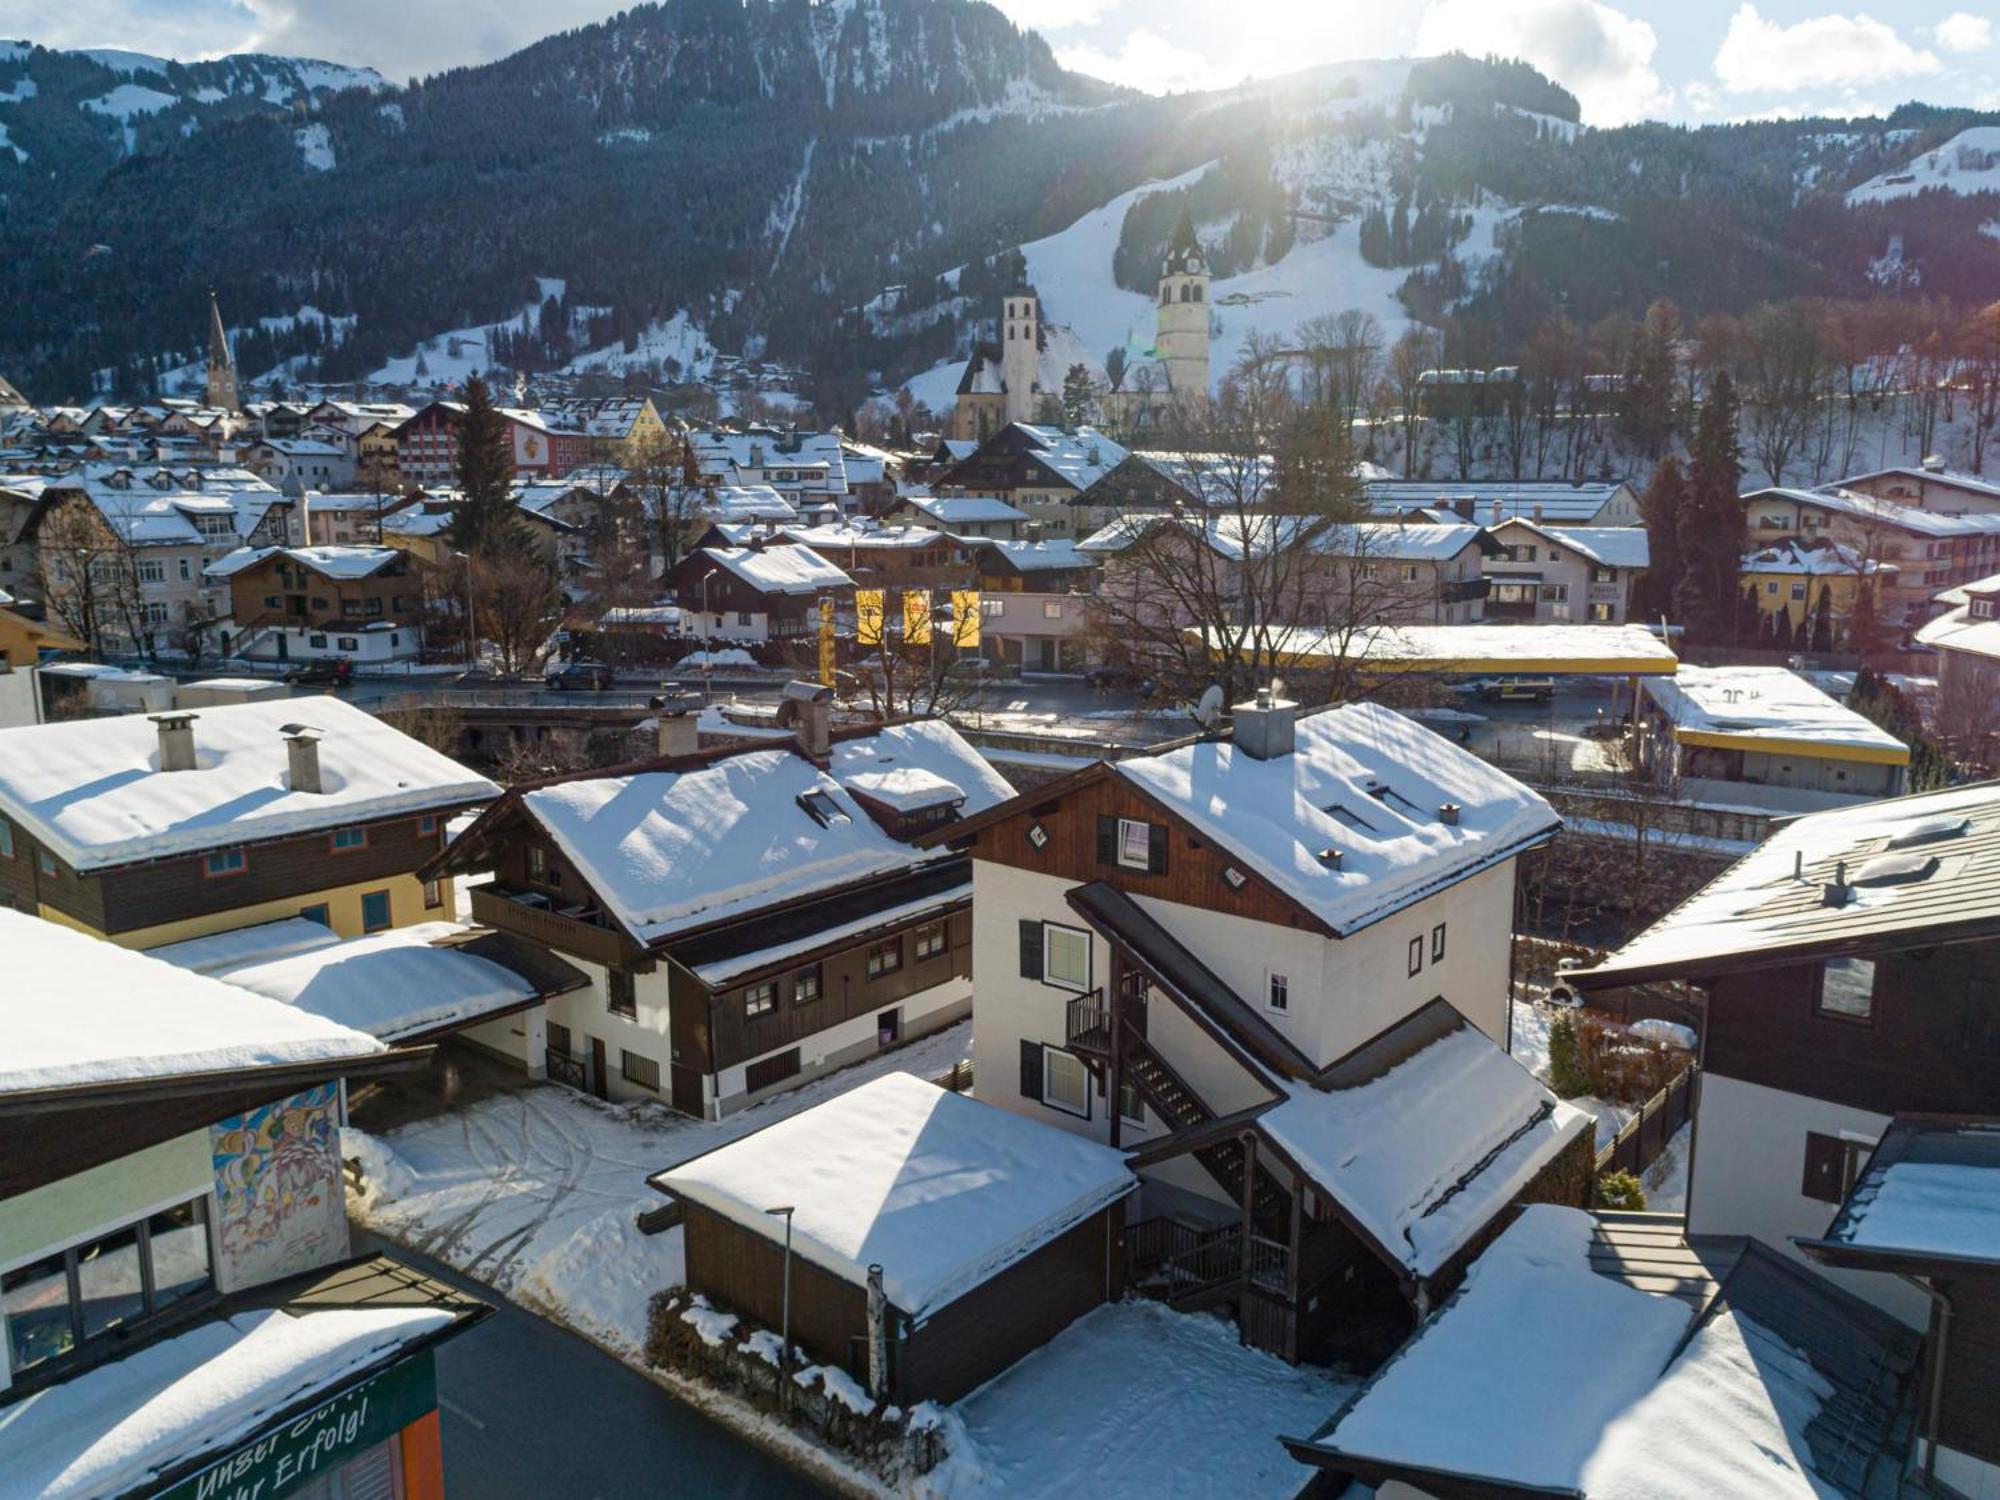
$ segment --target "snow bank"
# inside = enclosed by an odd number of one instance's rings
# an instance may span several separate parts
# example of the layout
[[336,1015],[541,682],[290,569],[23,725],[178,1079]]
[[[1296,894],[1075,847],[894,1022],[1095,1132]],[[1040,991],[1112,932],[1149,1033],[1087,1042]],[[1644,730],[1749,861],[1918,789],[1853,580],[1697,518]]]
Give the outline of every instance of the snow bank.
[[597,1342],[633,1360],[642,1353],[650,1300],[654,1293],[684,1283],[683,1236],[677,1231],[647,1236],[636,1227],[639,1213],[660,1207],[661,1199],[650,1195],[607,1210],[581,1225],[562,1243],[528,1267],[512,1293],[517,1301],[552,1312]]
[[376,1203],[407,1197],[416,1188],[416,1177],[409,1167],[384,1140],[352,1126],[342,1126],[340,1132],[340,1155],[343,1161],[356,1162],[361,1176],[360,1191],[350,1200],[357,1210],[364,1213]]

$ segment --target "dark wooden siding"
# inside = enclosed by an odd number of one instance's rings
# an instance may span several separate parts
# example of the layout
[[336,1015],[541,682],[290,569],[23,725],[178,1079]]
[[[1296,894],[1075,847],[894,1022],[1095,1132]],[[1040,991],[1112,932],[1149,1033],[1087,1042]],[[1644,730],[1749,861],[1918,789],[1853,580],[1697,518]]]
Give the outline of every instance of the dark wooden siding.
[[368,843],[364,848],[332,852],[330,830],[247,845],[247,869],[240,875],[209,879],[204,873],[204,856],[197,854],[110,870],[83,883],[100,887],[103,922],[91,924],[108,933],[128,931],[319,891],[411,874],[439,851],[445,814],[440,812],[431,835],[419,834],[419,814],[367,823]]
[[1878,956],[1873,1018],[1863,1025],[1814,1012],[1817,964],[1724,975],[1710,981],[1705,1066],[1711,1073],[1885,1114],[1907,1111],[2000,1114],[2000,943],[1933,948],[1925,958],[1905,952]]
[[[1031,806],[978,832],[972,841],[977,858],[1081,883],[1100,879],[1128,892],[1291,927],[1321,931],[1320,924],[1295,903],[1239,863],[1235,866],[1247,877],[1241,888],[1233,888],[1222,873],[1232,862],[1225,853],[1113,775],[1078,788],[1054,803]],[[1161,873],[1133,870],[1099,858],[1098,819],[1122,817],[1169,827],[1164,849],[1165,869]],[[1040,850],[1028,841],[1027,830],[1039,823],[1050,837]]]
[[98,877],[80,875],[56,856],[52,873],[45,873],[41,866],[42,845],[16,829],[14,871],[20,883],[20,907],[31,912],[42,904],[99,932],[110,931],[107,925],[102,882]]
[[942,1309],[906,1338],[896,1376],[896,1396],[900,1402],[957,1400],[1057,1335],[1078,1317],[1122,1292],[1122,1202],[1098,1213]]
[[[783,1247],[698,1205],[685,1202],[684,1252],[688,1288],[767,1328],[780,1329],[783,1312]],[[816,1361],[854,1371],[853,1342],[867,1338],[867,1301],[865,1289],[835,1276],[794,1253],[792,1264],[791,1326],[793,1338]]]
[[12,830],[12,858],[0,854],[0,906],[32,912],[35,908],[34,843],[17,825],[7,823]]
[[[903,1340],[895,1352],[894,1391],[896,1401],[956,1400],[1053,1337],[1083,1313],[1121,1292],[1123,1250],[1118,1240],[1123,1207],[1121,1203],[1095,1215],[944,1308]],[[685,1205],[685,1250],[688,1288],[761,1325],[777,1330],[782,1319],[783,1247],[691,1202]],[[837,1365],[866,1379],[867,1291],[793,1255],[791,1324],[794,1340],[816,1361]]]
[[[842,1022],[886,1010],[906,998],[952,979],[971,977],[971,911],[950,914],[947,950],[922,962],[915,957],[915,934],[940,919],[910,922],[895,930],[902,942],[902,968],[873,980],[867,975],[867,951],[883,938],[879,935],[821,958],[822,988],[819,1000],[801,1006],[793,1004],[794,969],[780,976],[777,1009],[753,1018],[745,1014],[746,987],[738,986],[716,992],[711,1010],[714,1018],[709,1070],[717,1071],[787,1045]],[[680,1017],[677,1010],[673,1017],[678,1045]]]
[[1947,1341],[1939,1434],[1943,1444],[1990,1463],[2000,1463],[2000,1278],[1959,1279],[1946,1287],[1954,1309]]

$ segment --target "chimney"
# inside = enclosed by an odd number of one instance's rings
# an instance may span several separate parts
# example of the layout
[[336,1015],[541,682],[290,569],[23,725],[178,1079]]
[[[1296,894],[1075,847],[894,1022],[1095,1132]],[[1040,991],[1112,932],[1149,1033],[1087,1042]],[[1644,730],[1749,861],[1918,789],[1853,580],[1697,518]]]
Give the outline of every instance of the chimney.
[[1837,862],[1834,880],[1822,886],[1822,904],[1831,907],[1844,907],[1848,902],[1852,894],[1847,882],[1845,860]]
[[158,728],[159,771],[170,772],[195,770],[197,766],[192,724],[198,716],[187,712],[173,712],[149,716]]
[[287,747],[289,766],[289,789],[295,793],[323,794],[325,790],[322,776],[319,751],[320,730],[301,724],[286,724],[280,728]]
[[1921,467],[1925,472],[1934,473],[1944,472],[1945,462],[1941,455],[1931,454],[1924,457],[1921,461]]
[[1532,504],[1531,509],[1532,520],[1536,523],[1540,523],[1544,520],[1543,506],[1538,502]]
[[658,755],[665,758],[693,755],[699,748],[697,700],[693,694],[675,693],[651,699],[651,704],[656,714]]
[[801,749],[808,758],[823,764],[829,756],[833,691],[829,686],[814,681],[795,680],[786,684],[782,695],[791,709],[791,717]]
[[1461,815],[1461,808],[1457,803],[1447,802],[1440,806],[1438,813],[1439,822],[1448,826],[1459,826]]
[[1269,687],[1259,689],[1255,701],[1236,705],[1232,711],[1232,736],[1234,744],[1245,753],[1258,760],[1272,760],[1292,753],[1295,747],[1295,724],[1298,706],[1296,702],[1275,697]]

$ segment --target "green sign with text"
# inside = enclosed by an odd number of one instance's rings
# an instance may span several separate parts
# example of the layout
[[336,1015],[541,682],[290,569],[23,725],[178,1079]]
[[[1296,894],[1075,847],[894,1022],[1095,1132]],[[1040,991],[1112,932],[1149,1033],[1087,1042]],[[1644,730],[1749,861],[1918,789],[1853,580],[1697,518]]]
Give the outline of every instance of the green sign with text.
[[433,1356],[427,1350],[347,1390],[281,1426],[246,1443],[205,1470],[160,1493],[158,1500],[280,1500],[308,1483],[336,1472],[342,1465],[436,1408]]

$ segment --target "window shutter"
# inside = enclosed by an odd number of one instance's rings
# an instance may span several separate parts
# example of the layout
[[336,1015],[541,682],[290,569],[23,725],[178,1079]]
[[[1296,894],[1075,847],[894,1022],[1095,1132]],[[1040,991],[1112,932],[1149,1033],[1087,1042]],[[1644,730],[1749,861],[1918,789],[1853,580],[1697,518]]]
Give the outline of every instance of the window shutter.
[[1149,824],[1148,867],[1149,873],[1162,874],[1167,871],[1169,829],[1165,824]]
[[1021,920],[1018,925],[1019,933],[1020,977],[1043,980],[1045,971],[1043,926],[1039,921]]
[[1839,1205],[1844,1199],[1844,1178],[1847,1153],[1846,1144],[1839,1138],[1809,1131],[1806,1136],[1802,1194],[1811,1200]]
[[1043,1096],[1043,1044],[1023,1039],[1020,1043],[1020,1094],[1024,1098],[1040,1101]]
[[1100,815],[1097,819],[1097,864],[1110,865],[1117,863],[1117,820],[1116,816]]

